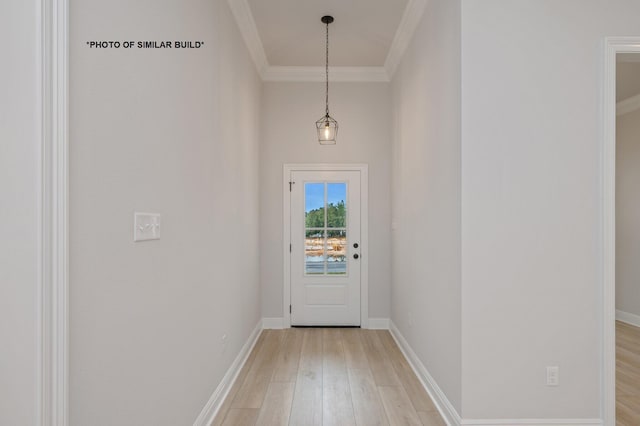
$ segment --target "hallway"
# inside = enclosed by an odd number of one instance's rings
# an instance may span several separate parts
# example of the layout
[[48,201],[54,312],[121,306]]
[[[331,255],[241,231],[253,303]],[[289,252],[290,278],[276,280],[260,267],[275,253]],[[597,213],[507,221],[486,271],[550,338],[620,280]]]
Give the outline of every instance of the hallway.
[[432,426],[440,426],[445,424],[389,332],[385,330],[292,328],[284,330],[264,330],[212,425],[255,425],[395,425],[402,424]]
[[[8,1],[0,31],[8,42],[2,76],[0,143],[1,193],[0,340],[7,349],[0,357],[0,426],[206,426],[228,424],[395,424],[612,426],[616,424],[614,315],[619,311],[640,317],[637,275],[615,271],[619,251],[615,227],[627,219],[637,226],[640,210],[615,209],[617,157],[631,159],[615,148],[615,135],[627,134],[639,154],[640,86],[617,84],[618,69],[640,76],[640,1],[616,0],[358,0],[300,1],[292,0]],[[345,180],[295,181],[285,172],[291,168],[367,168],[367,193],[347,184],[347,192],[368,208],[359,223],[328,224],[343,199],[329,199],[329,186]],[[619,421],[638,426],[640,395],[630,386],[640,381],[639,357],[620,347]],[[346,270],[359,288],[317,287],[307,300],[291,282],[295,270],[337,281],[344,276],[343,257],[362,266]],[[346,300],[360,321],[291,321],[305,305],[342,306]],[[287,218],[295,187],[325,183],[326,200],[296,211],[297,228]],[[640,168],[631,167],[628,197],[639,207]],[[340,126],[333,146],[317,124],[329,115]],[[289,324],[359,325],[364,329],[288,329]],[[637,269],[640,244],[628,239],[630,265]],[[613,292],[624,276],[629,276],[631,296]],[[637,228],[619,233],[629,238],[640,235]],[[321,18],[335,17],[330,27]]]

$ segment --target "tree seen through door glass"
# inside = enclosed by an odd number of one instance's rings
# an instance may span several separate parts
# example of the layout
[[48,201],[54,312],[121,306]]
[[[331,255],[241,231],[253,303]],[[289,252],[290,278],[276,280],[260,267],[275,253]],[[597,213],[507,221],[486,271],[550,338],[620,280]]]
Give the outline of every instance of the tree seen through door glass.
[[327,228],[346,228],[346,183],[327,183]]
[[316,275],[320,274],[343,275],[347,273],[346,259],[347,255],[346,214],[346,200],[347,190],[346,183],[326,183],[305,183],[305,274]]

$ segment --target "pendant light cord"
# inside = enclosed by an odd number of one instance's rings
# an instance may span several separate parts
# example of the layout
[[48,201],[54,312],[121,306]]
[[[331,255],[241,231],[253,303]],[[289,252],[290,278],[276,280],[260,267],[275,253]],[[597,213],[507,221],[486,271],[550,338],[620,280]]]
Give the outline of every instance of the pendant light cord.
[[329,117],[329,22],[327,22],[326,25],[326,116]]

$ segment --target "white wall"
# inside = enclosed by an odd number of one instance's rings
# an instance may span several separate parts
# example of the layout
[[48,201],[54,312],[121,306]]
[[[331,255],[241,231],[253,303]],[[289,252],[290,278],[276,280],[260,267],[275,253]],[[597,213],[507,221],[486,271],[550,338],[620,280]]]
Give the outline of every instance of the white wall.
[[330,104],[331,114],[339,123],[338,143],[334,146],[319,146],[314,122],[324,114],[324,83],[264,83],[262,104],[262,122],[260,154],[260,271],[262,294],[262,313],[264,317],[283,317],[282,205],[283,195],[282,181],[283,163],[369,163],[369,318],[389,318],[390,279],[390,123],[390,93],[388,83],[330,83]]
[[36,2],[28,2],[21,0],[13,0],[3,3],[3,11],[0,15],[0,39],[4,41],[3,58],[0,68],[0,288],[0,390],[0,425],[36,425],[36,315],[38,275],[38,201],[40,151],[39,146],[39,122],[40,106],[37,96],[38,76],[36,35],[39,24],[37,17]]
[[638,260],[640,256],[640,199],[637,194],[640,183],[640,109],[636,111],[617,117],[616,136],[616,309],[628,313],[640,316],[640,264]]
[[[258,136],[261,83],[225,0],[174,0],[114,1],[89,0],[71,3],[71,104],[70,147],[71,153],[70,400],[71,425],[191,425],[260,319],[258,264]],[[201,50],[91,50],[85,41],[102,40],[198,40],[206,42]],[[154,242],[132,243],[132,217],[135,210],[162,213],[162,239]],[[223,334],[228,336],[226,347],[220,342]]]
[[394,120],[392,176],[393,211],[392,215],[395,226],[392,236],[392,320],[457,410],[461,409],[461,339],[460,214],[460,1],[441,0],[429,2],[423,18],[393,80],[393,114]]
[[[600,418],[601,387],[601,255],[601,91],[604,36],[640,35],[640,3],[621,0],[602,1],[594,0],[499,0],[463,1],[462,131],[463,327],[463,417],[468,418]],[[545,366],[560,366],[560,387],[545,387]]]

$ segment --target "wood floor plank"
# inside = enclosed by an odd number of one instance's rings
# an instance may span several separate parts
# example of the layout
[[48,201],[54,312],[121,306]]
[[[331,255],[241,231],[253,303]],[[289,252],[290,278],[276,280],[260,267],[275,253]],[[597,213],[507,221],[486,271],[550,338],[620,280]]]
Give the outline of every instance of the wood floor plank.
[[361,336],[362,331],[359,329],[346,328],[341,330],[344,351],[347,368],[358,369],[369,368],[367,357],[364,350],[364,347]]
[[230,409],[226,416],[223,426],[252,426],[256,425],[256,421],[258,414],[258,409]]
[[243,367],[235,380],[235,381],[223,403],[215,419],[211,426],[220,426],[222,425],[227,414],[236,395],[243,384],[249,372],[258,353],[261,349],[264,342],[265,337],[267,333],[263,330],[259,336]]
[[388,358],[384,347],[375,331],[376,330],[362,330],[364,348],[371,371],[378,386],[399,386],[400,382],[389,359]]
[[291,328],[286,333],[283,344],[278,357],[273,377],[272,378],[272,382],[295,382],[296,380],[304,331],[303,329]]
[[322,329],[305,329],[303,335],[303,340],[292,406],[290,422],[291,425],[304,425],[317,426],[322,425],[323,393]]
[[415,374],[413,370],[397,345],[390,333],[386,330],[377,330],[376,333],[383,344],[396,374],[401,384],[405,389],[416,411],[438,411],[424,387]]
[[337,329],[323,329],[323,425],[326,426],[338,425],[343,426],[352,425],[356,425],[346,364],[340,331]]
[[419,411],[418,414],[423,426],[446,426],[446,422],[442,418],[438,412],[428,411],[430,412]]
[[617,321],[616,324],[616,424],[619,426],[636,426],[640,424],[640,328]]
[[284,330],[267,330],[264,343],[255,358],[244,382],[235,397],[231,407],[234,408],[260,408],[272,377],[277,357],[284,334]]
[[406,392],[402,386],[379,386],[378,388],[385,411],[391,425],[397,426],[402,425],[412,425],[421,426],[422,424]]
[[256,424],[262,426],[288,426],[290,414],[293,398],[295,382],[272,382],[269,386],[264,401],[260,410]]
[[389,425],[384,409],[382,405],[375,381],[369,368],[359,369],[353,369],[349,368],[348,373],[354,412],[357,425],[362,426],[366,426]]
[[[430,400],[426,403],[427,394],[390,334],[383,331],[348,329],[263,330],[212,426],[277,425],[354,425],[363,426],[386,425],[409,425],[444,426],[443,422]],[[638,381],[635,370],[631,369],[619,384],[620,394],[629,396],[620,400],[618,407],[620,418],[631,424],[636,424],[633,384]],[[634,356],[624,351],[620,363],[631,364]]]

